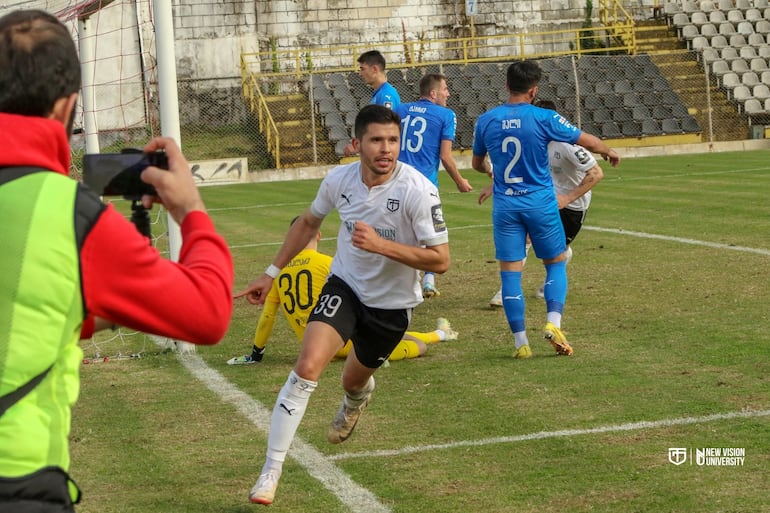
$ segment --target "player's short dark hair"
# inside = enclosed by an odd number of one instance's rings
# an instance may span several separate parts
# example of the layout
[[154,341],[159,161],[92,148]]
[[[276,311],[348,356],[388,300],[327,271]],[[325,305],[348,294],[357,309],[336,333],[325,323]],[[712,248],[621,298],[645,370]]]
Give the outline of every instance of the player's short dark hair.
[[536,106],[542,108],[556,111],[557,110],[557,106],[556,105],[553,101],[545,99],[539,99],[534,102],[535,107]]
[[41,10],[19,10],[8,14],[0,18],[0,112],[30,116],[44,117],[49,115],[58,99],[78,92],[81,82],[80,64],[74,42],[67,28],[53,15]]
[[534,86],[538,85],[541,79],[542,73],[540,66],[536,61],[529,60],[516,61],[509,65],[506,76],[508,89],[512,93],[525,93]]
[[419,86],[421,96],[429,96],[430,92],[431,91],[440,85],[441,82],[446,80],[446,76],[441,74],[426,74],[420,79]]
[[361,54],[357,60],[358,64],[365,64],[371,66],[375,65],[379,67],[381,71],[384,71],[386,67],[386,62],[384,57],[380,51],[376,50],[371,50]]
[[381,124],[395,124],[400,129],[400,116],[392,110],[384,106],[376,104],[370,104],[362,108],[357,115],[354,124],[354,132],[357,139],[361,140],[369,125],[374,123]]

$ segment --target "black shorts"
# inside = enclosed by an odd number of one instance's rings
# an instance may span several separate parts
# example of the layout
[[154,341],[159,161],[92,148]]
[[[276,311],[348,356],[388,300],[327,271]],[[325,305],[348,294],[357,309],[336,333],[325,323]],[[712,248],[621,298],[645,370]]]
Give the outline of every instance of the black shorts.
[[334,328],[344,340],[351,340],[357,357],[360,363],[369,368],[377,368],[384,363],[401,340],[410,322],[412,309],[387,310],[368,307],[362,303],[351,288],[338,277],[331,275],[326,282],[313,310],[309,315],[308,322],[317,321],[323,322]]
[[581,211],[564,208],[559,211],[565,234],[566,242],[567,245],[571,244],[581,229],[586,215],[586,211]]

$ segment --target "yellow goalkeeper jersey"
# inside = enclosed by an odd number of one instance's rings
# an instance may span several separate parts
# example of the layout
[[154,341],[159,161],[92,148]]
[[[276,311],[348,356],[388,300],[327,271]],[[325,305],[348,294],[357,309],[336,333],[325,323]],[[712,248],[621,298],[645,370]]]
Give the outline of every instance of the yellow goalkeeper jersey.
[[299,340],[302,340],[310,312],[315,303],[330,272],[332,257],[314,250],[304,249],[288,264],[281,271],[274,281],[271,289],[266,299],[257,327],[254,344],[258,347],[265,347],[273,327],[276,311],[280,305],[287,320]]

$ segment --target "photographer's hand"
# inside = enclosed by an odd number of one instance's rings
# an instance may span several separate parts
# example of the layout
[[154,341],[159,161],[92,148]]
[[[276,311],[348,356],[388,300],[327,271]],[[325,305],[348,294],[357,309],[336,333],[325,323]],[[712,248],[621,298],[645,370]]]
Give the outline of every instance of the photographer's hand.
[[144,196],[142,202],[145,208],[149,208],[160,199],[160,203],[165,207],[176,222],[181,225],[185,217],[189,212],[197,210],[205,211],[205,206],[195,183],[189,164],[174,140],[166,137],[153,138],[142,150],[148,153],[160,150],[165,150],[169,169],[165,170],[151,166],[146,168],[141,175],[142,180],[154,186],[158,194],[158,197]]

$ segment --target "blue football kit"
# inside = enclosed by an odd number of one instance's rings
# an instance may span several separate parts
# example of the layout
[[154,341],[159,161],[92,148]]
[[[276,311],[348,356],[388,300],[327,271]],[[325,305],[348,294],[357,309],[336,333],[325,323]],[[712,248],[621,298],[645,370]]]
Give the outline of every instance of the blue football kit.
[[375,104],[382,105],[391,109],[394,110],[400,105],[400,97],[396,89],[389,82],[385,82],[373,93],[370,104]]
[[401,116],[401,146],[399,160],[409,164],[421,171],[434,185],[438,187],[438,172],[440,161],[441,142],[445,140],[454,141],[457,123],[455,113],[450,109],[426,99],[421,99],[415,102],[402,104],[395,110]]

